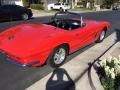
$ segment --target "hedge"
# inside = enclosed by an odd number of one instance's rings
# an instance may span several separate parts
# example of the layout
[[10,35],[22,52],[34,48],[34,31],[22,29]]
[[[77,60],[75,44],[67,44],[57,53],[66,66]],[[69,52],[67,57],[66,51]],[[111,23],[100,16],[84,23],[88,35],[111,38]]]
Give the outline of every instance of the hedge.
[[30,8],[39,10],[43,10],[44,8],[43,4],[32,4],[31,3]]
[[29,0],[22,0],[24,8],[25,7],[29,7]]

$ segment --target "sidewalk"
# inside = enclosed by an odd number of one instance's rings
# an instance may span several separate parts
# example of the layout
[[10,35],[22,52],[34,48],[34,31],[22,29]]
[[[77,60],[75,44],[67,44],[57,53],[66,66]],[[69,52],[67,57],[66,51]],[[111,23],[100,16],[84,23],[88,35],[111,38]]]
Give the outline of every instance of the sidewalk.
[[[33,17],[37,17],[50,16],[54,15],[57,11],[51,11],[37,10],[33,10],[32,8],[33,16]],[[68,11],[78,13],[94,12],[99,12],[94,10],[80,9],[73,9]],[[102,9],[99,11],[110,11],[110,9]]]
[[[78,55],[76,56],[71,60],[59,68],[55,70],[49,74],[45,77],[40,80],[29,87],[25,89],[28,90],[62,90],[61,87],[62,89],[65,85],[67,86],[69,84],[70,89],[67,88],[66,90],[92,90],[91,85],[91,79],[89,78],[89,74],[91,74],[91,77],[96,90],[104,90],[99,81],[99,79],[97,75],[95,70],[92,67],[91,73],[88,73],[88,63],[92,62],[98,57],[112,45],[113,45],[116,39],[116,34],[114,33],[112,34],[108,37],[101,43],[100,44],[96,44],[87,50],[80,54],[78,52]],[[120,44],[117,44],[112,48],[117,48]],[[115,50],[116,54],[118,51],[116,53],[116,50]],[[112,49],[112,50],[113,51],[114,49]],[[69,60],[69,57],[68,58]]]
[[51,16],[53,15],[57,12],[55,11],[49,11],[37,10],[33,10],[32,8],[33,16],[34,17],[38,17]]

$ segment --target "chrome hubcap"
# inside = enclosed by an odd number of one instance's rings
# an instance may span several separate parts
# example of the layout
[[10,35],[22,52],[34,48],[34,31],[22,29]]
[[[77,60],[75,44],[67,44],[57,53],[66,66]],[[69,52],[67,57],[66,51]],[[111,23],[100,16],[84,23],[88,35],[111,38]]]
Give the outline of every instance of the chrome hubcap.
[[64,48],[60,48],[54,55],[53,60],[54,58],[54,63],[56,64],[60,64],[64,61],[66,53],[66,52]]
[[105,35],[105,31],[102,31],[101,35],[100,36],[100,40],[103,40]]
[[28,15],[27,14],[23,14],[23,19],[26,20],[28,19]]

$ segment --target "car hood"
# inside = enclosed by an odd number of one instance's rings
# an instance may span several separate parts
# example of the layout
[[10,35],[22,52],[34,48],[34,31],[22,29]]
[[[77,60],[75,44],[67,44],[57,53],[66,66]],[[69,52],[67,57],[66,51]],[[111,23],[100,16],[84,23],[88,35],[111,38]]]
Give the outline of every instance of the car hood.
[[6,52],[19,57],[24,57],[31,54],[33,50],[38,48],[38,46],[39,48],[41,43],[42,45],[45,41],[45,39],[47,40],[51,37],[55,35],[60,32],[59,30],[52,26],[44,24],[25,24],[17,26],[16,26],[7,30],[0,34],[1,39],[0,40],[0,49]]

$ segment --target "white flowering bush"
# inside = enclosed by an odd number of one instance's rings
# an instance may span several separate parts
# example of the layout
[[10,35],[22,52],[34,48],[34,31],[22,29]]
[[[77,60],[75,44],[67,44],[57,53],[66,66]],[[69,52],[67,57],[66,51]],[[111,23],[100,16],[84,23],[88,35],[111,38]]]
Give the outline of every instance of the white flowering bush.
[[105,89],[106,90],[120,90],[119,86],[120,88],[120,56],[117,58],[111,56],[110,55],[107,59],[99,61],[99,66],[100,64],[99,70],[100,70],[99,74],[100,78],[102,84]]

